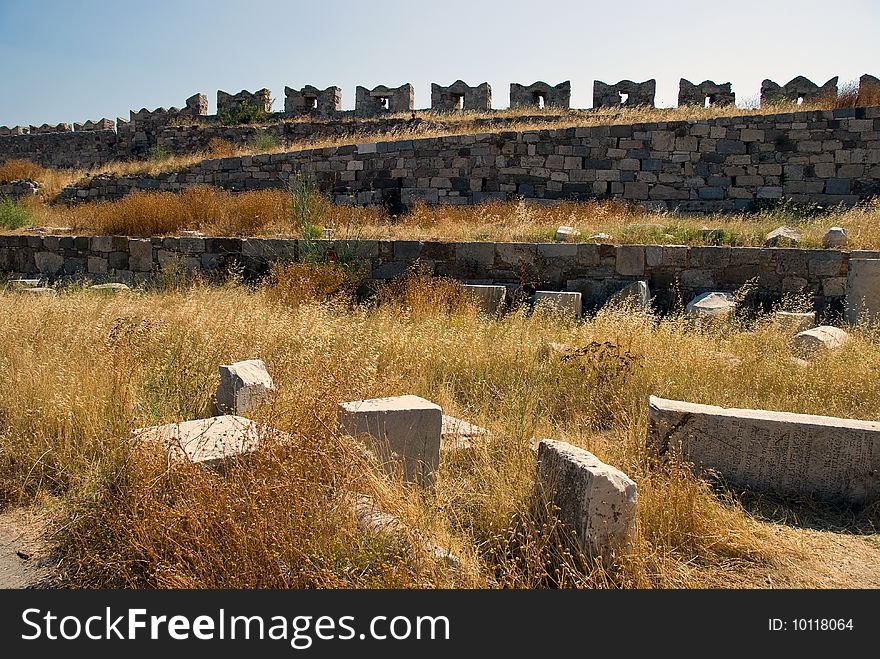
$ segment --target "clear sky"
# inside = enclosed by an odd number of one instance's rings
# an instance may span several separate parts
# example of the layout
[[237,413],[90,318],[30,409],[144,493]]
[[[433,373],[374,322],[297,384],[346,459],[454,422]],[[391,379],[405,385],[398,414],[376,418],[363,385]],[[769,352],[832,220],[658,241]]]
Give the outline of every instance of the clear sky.
[[630,0],[626,1],[526,0],[313,0],[309,2],[257,0],[0,0],[0,125],[37,124],[126,117],[131,109],[179,106],[194,92],[206,93],[213,114],[218,88],[231,93],[268,87],[273,94],[275,110],[283,110],[283,86],[341,86],[344,109],[353,109],[355,86],[414,84],[417,108],[429,107],[431,81],[446,85],[459,78],[472,85],[487,81],[493,86],[493,107],[507,107],[510,83],[572,81],[572,107],[591,107],[593,81],[657,79],[657,106],[676,105],[679,78],[732,82],[739,106],[756,101],[764,77],[782,84],[800,74],[820,84],[837,74],[843,84],[867,72],[880,77],[880,0],[815,1],[743,0]]

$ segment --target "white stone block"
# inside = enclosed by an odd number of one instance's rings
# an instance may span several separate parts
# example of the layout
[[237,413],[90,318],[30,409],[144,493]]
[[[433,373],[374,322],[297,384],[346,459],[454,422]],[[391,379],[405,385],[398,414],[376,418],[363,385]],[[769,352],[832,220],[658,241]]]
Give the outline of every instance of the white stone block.
[[54,289],[46,287],[35,287],[33,288],[28,288],[22,289],[22,293],[30,295],[47,296],[51,297],[57,295],[57,291]]
[[536,291],[534,295],[534,301],[536,309],[542,308],[569,318],[579,319],[582,315],[582,293],[576,292]]
[[864,324],[877,324],[880,320],[880,259],[849,259],[846,295],[846,306],[847,320],[851,325]]
[[581,547],[585,552],[601,554],[626,552],[634,538],[637,509],[637,485],[628,476],[619,470],[602,462],[591,453],[561,441],[545,439],[538,443],[537,483],[546,500],[559,509],[557,513],[560,520],[567,528],[575,533]]
[[839,348],[848,338],[848,333],[839,328],[831,326],[822,326],[797,333],[792,340],[793,346],[798,353],[805,357],[811,356],[819,350],[833,350]]
[[462,287],[467,295],[471,296],[475,302],[480,312],[490,315],[496,315],[503,306],[506,294],[506,287],[502,285],[478,285],[464,284]]
[[486,439],[489,435],[489,431],[481,427],[461,419],[446,415],[442,415],[441,449],[463,449],[471,448],[475,440]]
[[269,432],[260,430],[254,421],[239,416],[226,415],[137,429],[130,433],[133,438],[143,441],[155,441],[161,443],[170,462],[188,462],[198,463],[208,467],[218,467],[254,452]]
[[338,429],[354,437],[365,435],[372,437],[371,446],[390,475],[396,475],[398,469],[402,469],[404,481],[415,482],[427,487],[433,487],[439,466],[442,425],[442,412],[440,406],[414,395],[392,397],[348,402],[339,404],[337,420]]
[[252,409],[272,394],[276,389],[263,361],[258,359],[252,359],[219,366],[220,380],[215,395],[215,403],[218,413],[231,413],[242,414]]
[[129,286],[123,283],[107,283],[88,286],[90,290],[94,290],[100,292],[112,293],[130,290]]
[[736,305],[732,294],[725,292],[720,292],[716,291],[703,293],[694,297],[686,306],[686,313],[691,316],[723,319],[732,315],[736,308]]
[[564,225],[557,228],[555,236],[555,240],[560,241],[569,241],[573,240],[580,235],[580,231],[571,226],[564,226]]
[[643,280],[638,280],[627,285],[610,296],[605,304],[615,306],[628,306],[643,310],[648,308],[650,303],[650,292],[647,281]]
[[876,499],[880,491],[880,422],[761,410],[733,409],[664,399],[650,396],[647,446],[654,455],[674,455],[694,464],[698,471],[713,470],[733,486],[757,490],[767,490],[785,494],[811,495],[827,500],[860,503]]

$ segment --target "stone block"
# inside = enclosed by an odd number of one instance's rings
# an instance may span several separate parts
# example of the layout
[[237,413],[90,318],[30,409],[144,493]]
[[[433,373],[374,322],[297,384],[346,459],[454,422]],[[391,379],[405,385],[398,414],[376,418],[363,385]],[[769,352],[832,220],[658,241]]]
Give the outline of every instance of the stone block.
[[628,284],[610,296],[606,302],[606,305],[620,306],[643,310],[649,307],[651,297],[648,282],[644,280],[640,280]]
[[792,344],[794,348],[802,357],[807,358],[813,355],[820,350],[833,350],[839,348],[848,338],[848,333],[839,328],[831,326],[820,326],[815,328],[799,332],[792,338]]
[[339,404],[337,422],[339,430],[355,437],[369,435],[372,439],[370,444],[390,475],[394,475],[401,467],[404,480],[433,488],[439,466],[439,461],[442,427],[442,411],[438,405],[414,395],[401,396],[348,402]]
[[465,449],[472,448],[475,441],[487,438],[490,434],[488,430],[464,420],[443,414],[442,419],[441,442],[441,449]]
[[880,319],[880,259],[870,259],[850,258],[846,292],[846,310],[847,320],[851,325],[864,324],[877,324]]
[[130,239],[128,243],[129,259],[129,269],[134,272],[150,272],[153,267],[153,247],[150,239]]
[[473,285],[465,284],[462,287],[467,295],[473,299],[480,312],[489,315],[496,315],[502,308],[504,304],[506,295],[506,287],[502,285]]
[[534,295],[534,302],[536,310],[540,308],[560,315],[569,318],[579,319],[582,314],[582,294],[579,292],[563,291],[565,292],[549,291],[536,291]]
[[225,415],[208,418],[137,429],[131,432],[132,438],[147,442],[157,442],[161,444],[169,461],[174,462],[191,462],[214,468],[219,467],[253,453],[268,434],[266,430],[261,430],[254,421],[239,416]]
[[642,276],[645,272],[645,247],[641,245],[619,245],[616,251],[616,270],[618,274],[626,276]]
[[276,389],[263,361],[258,359],[252,359],[219,366],[220,381],[213,397],[218,414],[243,414],[254,408],[262,401],[268,398]]
[[716,472],[733,486],[757,490],[766,490],[789,495],[811,495],[826,500],[860,504],[876,500],[880,490],[880,422],[760,410],[732,409],[664,399],[650,396],[647,443],[650,452],[659,456],[673,455],[694,464],[698,471],[709,470]]
[[726,318],[735,312],[736,306],[732,294],[725,292],[720,292],[716,291],[703,293],[694,297],[686,306],[686,313],[691,316],[697,317],[720,318],[718,319]]
[[558,241],[570,241],[575,239],[581,232],[573,227],[569,226],[559,226],[556,231],[555,238]]
[[822,241],[823,247],[827,248],[842,247],[848,244],[848,237],[846,229],[841,227],[831,227],[824,235]]
[[602,462],[591,453],[561,441],[545,439],[538,443],[536,484],[541,495],[556,511],[559,521],[576,536],[579,545],[585,553],[596,555],[612,555],[627,552],[635,536],[637,511],[637,484],[621,471]]

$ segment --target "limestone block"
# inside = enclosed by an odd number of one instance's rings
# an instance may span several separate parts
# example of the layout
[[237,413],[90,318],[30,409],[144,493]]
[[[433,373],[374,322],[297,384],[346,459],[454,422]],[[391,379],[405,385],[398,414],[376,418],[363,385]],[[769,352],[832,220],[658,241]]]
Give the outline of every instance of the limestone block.
[[153,267],[153,248],[150,239],[130,239],[128,244],[129,252],[129,270],[136,272],[150,272]]
[[558,241],[570,241],[575,239],[581,232],[573,227],[569,226],[559,226],[556,231],[555,238]]
[[577,319],[581,317],[582,313],[582,294],[578,292],[536,291],[534,295],[535,308],[541,308],[569,317]]
[[767,234],[765,238],[765,245],[772,247],[783,245],[797,245],[802,239],[801,234],[796,230],[790,227],[785,226],[781,226]]
[[880,493],[880,422],[760,410],[732,409],[664,399],[650,396],[647,443],[650,451],[658,456],[674,455],[694,464],[698,471],[713,470],[735,487],[773,491],[784,494],[806,494],[829,500],[861,504],[877,498]]
[[252,359],[219,366],[220,380],[214,396],[216,408],[219,413],[227,413],[244,414],[255,407],[274,392],[275,388],[271,377],[263,361],[258,359]]
[[736,307],[732,294],[725,292],[720,292],[716,291],[703,293],[694,297],[686,306],[686,313],[691,316],[700,317],[721,318],[725,318],[731,315],[735,311]]
[[626,474],[602,462],[589,452],[560,441],[544,439],[538,445],[537,485],[545,500],[555,506],[559,520],[571,531],[575,533],[583,552],[597,554],[620,553],[628,549],[635,535],[637,504],[637,485]]
[[41,280],[34,278],[20,278],[7,281],[9,287],[13,290],[17,290],[19,291],[30,288],[35,288],[40,286]]
[[490,315],[495,315],[500,311],[504,304],[506,293],[506,287],[502,285],[472,285],[466,284],[461,286],[467,295],[473,299],[480,312]]
[[823,247],[827,248],[840,247],[847,245],[848,241],[848,237],[846,229],[841,227],[831,227],[824,235],[822,241]]
[[484,439],[489,436],[489,431],[481,427],[464,420],[454,417],[442,414],[441,449],[453,449],[472,448],[474,440]]
[[189,462],[201,464],[208,467],[218,467],[254,452],[268,433],[265,429],[261,430],[254,421],[239,416],[226,415],[137,429],[131,432],[131,437],[143,441],[155,441],[161,443],[169,462]]
[[645,247],[641,245],[619,245],[616,251],[616,269],[617,273],[627,276],[642,276],[645,272]]
[[793,337],[792,342],[794,349],[804,357],[808,357],[820,350],[833,350],[840,347],[848,338],[848,333],[839,328],[831,326],[820,326],[813,329],[803,331],[798,333]]
[[649,307],[651,297],[648,282],[644,280],[638,280],[627,285],[610,296],[606,302],[607,305],[628,306],[643,310]]
[[876,324],[880,319],[880,259],[872,259],[850,258],[846,291],[847,320],[851,325],[862,324]]
[[803,331],[811,329],[815,326],[816,318],[815,312],[798,312],[778,311],[773,314],[774,325],[781,331],[787,334],[796,334]]
[[129,286],[123,283],[106,283],[102,284],[92,285],[88,289],[105,293],[113,293],[130,290]]
[[339,403],[337,421],[339,430],[354,437],[369,435],[373,440],[371,444],[388,473],[392,475],[402,466],[404,481],[415,482],[428,487],[433,487],[439,465],[442,424],[442,409],[436,404],[414,395],[392,397]]

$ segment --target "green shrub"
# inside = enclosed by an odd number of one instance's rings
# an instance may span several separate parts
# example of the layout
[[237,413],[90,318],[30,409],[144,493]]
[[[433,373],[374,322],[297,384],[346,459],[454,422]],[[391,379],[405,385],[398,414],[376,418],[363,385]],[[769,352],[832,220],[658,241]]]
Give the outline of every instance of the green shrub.
[[217,115],[219,122],[224,125],[234,125],[264,123],[269,120],[269,113],[262,108],[242,100],[234,109],[224,109],[219,111]]
[[162,162],[170,159],[172,155],[169,150],[159,145],[154,145],[147,151],[147,159],[151,162]]
[[279,144],[279,140],[274,135],[264,132],[260,132],[255,135],[252,145],[256,149],[262,151],[268,151],[276,148]]
[[0,196],[0,227],[8,229],[17,229],[30,223],[30,214],[27,208],[16,200],[4,196]]

